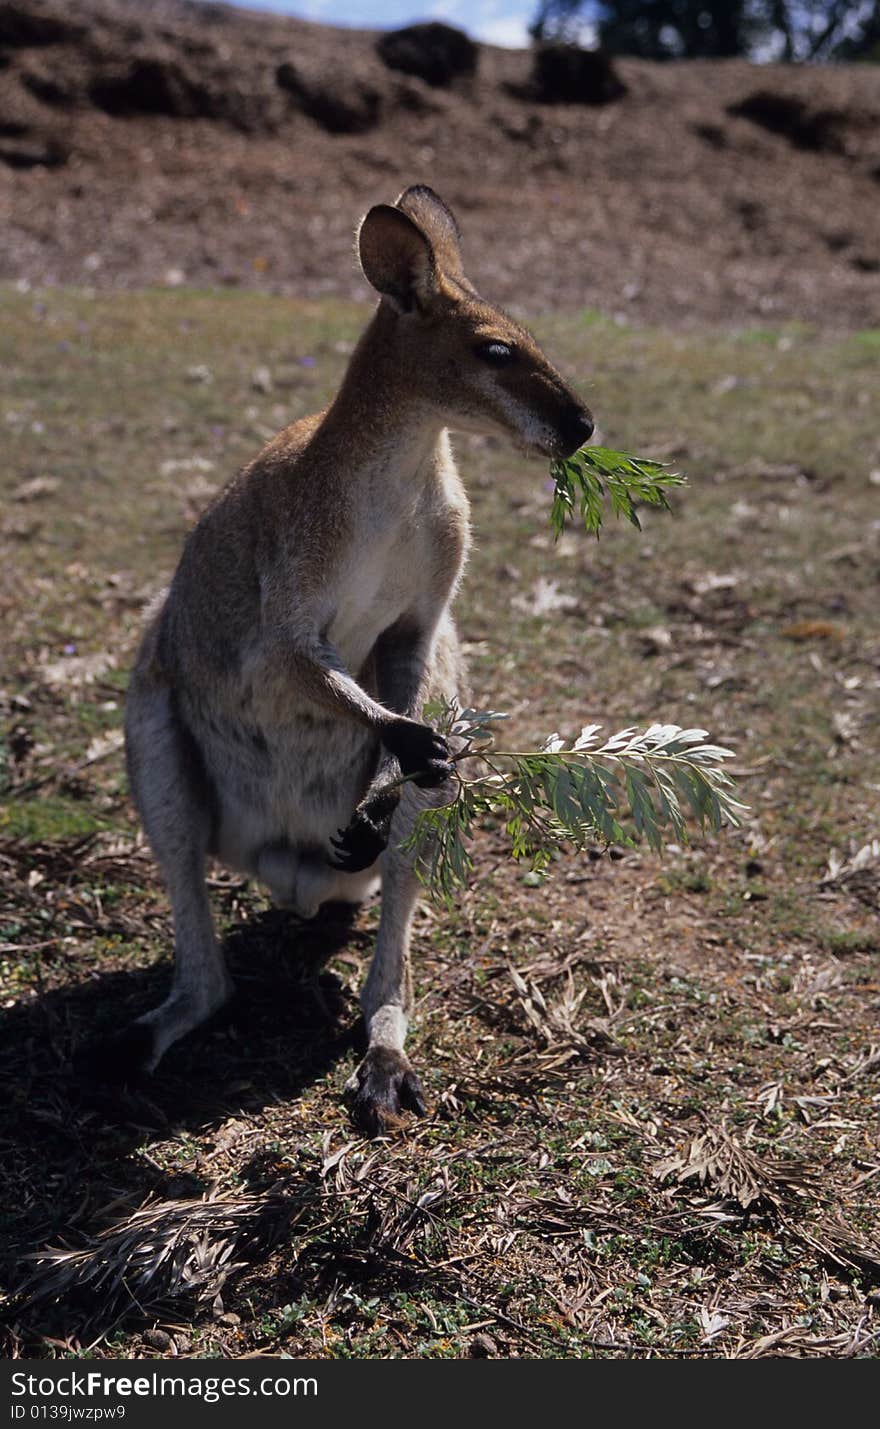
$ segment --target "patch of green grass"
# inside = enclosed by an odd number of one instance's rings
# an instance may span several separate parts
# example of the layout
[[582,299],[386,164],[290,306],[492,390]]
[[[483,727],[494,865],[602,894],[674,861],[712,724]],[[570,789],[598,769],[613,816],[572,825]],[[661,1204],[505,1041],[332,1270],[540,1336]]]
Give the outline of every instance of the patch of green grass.
[[713,879],[706,869],[678,869],[672,868],[664,870],[657,880],[657,887],[664,892],[678,892],[704,894],[713,890]]
[[32,842],[74,839],[112,827],[111,820],[98,814],[91,804],[57,795],[47,795],[13,800],[0,804],[0,835]]
[[831,928],[819,931],[819,940],[823,948],[831,954],[844,957],[852,954],[880,952],[880,935],[875,931],[867,928],[851,929]]
[[757,328],[742,329],[736,334],[740,342],[747,343],[765,344],[776,346],[779,341],[779,331],[775,328]]

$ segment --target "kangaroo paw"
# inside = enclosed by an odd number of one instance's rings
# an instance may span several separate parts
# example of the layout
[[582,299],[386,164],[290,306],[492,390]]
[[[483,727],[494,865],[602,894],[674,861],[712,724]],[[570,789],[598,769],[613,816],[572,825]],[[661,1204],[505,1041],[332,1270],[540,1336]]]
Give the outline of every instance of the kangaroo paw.
[[356,814],[347,827],[331,838],[334,854],[331,860],[332,866],[348,873],[361,872],[371,867],[387,846],[389,832],[388,827],[378,827],[365,817]]
[[399,800],[399,791],[378,789],[366,798],[356,810],[349,824],[330,840],[334,850],[333,865],[346,872],[354,873],[369,869],[388,845],[392,816]]
[[427,1110],[421,1085],[405,1055],[387,1048],[373,1047],[368,1053],[346,1088],[351,1116],[357,1126],[369,1136],[376,1136],[404,1125],[406,1111],[423,1117]]

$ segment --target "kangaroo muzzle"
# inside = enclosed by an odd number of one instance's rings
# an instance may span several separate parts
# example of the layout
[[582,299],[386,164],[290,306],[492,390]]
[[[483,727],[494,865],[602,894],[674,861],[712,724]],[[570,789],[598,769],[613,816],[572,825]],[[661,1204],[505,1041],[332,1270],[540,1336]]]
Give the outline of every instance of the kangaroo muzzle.
[[564,413],[558,429],[559,451],[560,456],[569,457],[587,442],[593,434],[595,424],[588,408],[575,404]]

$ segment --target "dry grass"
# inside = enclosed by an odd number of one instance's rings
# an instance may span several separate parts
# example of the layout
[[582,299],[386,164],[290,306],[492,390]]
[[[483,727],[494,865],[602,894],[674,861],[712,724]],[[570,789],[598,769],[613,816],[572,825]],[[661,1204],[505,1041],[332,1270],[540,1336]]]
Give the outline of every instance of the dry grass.
[[[740,749],[741,788],[753,811],[747,827],[692,850],[557,865],[539,887],[508,864],[499,830],[481,832],[475,886],[452,913],[426,906],[417,920],[417,1013],[410,1046],[433,1103],[430,1116],[397,1138],[368,1142],[352,1135],[340,1093],[357,1053],[357,993],[370,953],[376,909],[303,927],[235,879],[218,874],[212,891],[239,995],[229,1014],[174,1051],[151,1084],[133,1093],[85,1085],[71,1069],[79,1044],[157,1001],[167,976],[168,908],[127,804],[118,738],[122,695],[141,602],[168,573],[183,531],[210,490],[283,418],[321,403],[362,316],[342,306],[280,307],[252,296],[9,294],[0,416],[10,439],[3,575],[5,758],[0,816],[4,1232],[6,1354],[392,1356],[873,1357],[878,1323],[878,935],[876,517],[876,333],[837,342],[806,331],[671,336],[575,317],[547,321],[543,332],[563,367],[590,374],[589,396],[611,441],[676,459],[693,477],[673,520],[648,512],[644,537],[614,526],[598,546],[572,535],[550,546],[543,475],[489,442],[462,444],[479,542],[462,603],[477,698],[511,711],[522,739],[595,719],[698,721]],[[269,366],[275,390],[251,385],[257,366]]]

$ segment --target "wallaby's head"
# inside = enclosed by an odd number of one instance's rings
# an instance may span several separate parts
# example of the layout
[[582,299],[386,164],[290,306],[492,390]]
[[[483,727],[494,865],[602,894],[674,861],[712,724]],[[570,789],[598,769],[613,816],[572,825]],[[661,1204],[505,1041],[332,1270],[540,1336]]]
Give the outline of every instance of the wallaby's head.
[[422,405],[437,407],[444,424],[462,430],[489,433],[502,432],[531,452],[553,457],[568,456],[589,439],[594,426],[590,412],[553,367],[529,332],[479,295],[463,273],[459,229],[453,214],[431,188],[416,185],[405,190],[393,205],[374,206],[363,219],[358,234],[359,257],[367,279],[382,296],[383,306],[393,318],[393,338],[413,396]]

